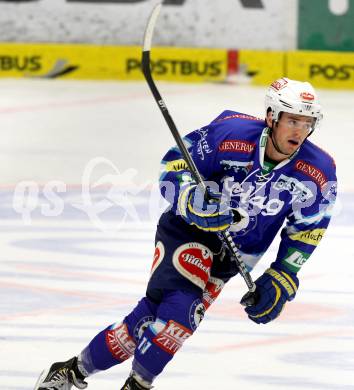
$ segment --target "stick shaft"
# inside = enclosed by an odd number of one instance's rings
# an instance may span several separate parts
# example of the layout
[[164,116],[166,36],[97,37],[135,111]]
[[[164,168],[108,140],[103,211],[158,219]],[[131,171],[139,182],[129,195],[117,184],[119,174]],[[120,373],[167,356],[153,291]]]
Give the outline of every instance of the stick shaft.
[[175,140],[194,178],[198,184],[205,185],[202,178],[182,139],[174,122],[168,110],[166,105],[159,92],[152,77],[150,69],[150,51],[143,51],[143,57],[142,62],[143,72],[147,82],[154,97]]
[[[142,71],[158,106],[168,126],[195,181],[206,191],[206,187],[202,177],[199,172],[185,145],[161,95],[153,79],[150,67],[150,54],[152,37],[155,24],[162,5],[158,4],[154,9],[150,17],[145,34],[144,41],[144,45],[142,57]],[[217,235],[221,238],[221,239],[228,249],[231,255],[236,262],[239,271],[245,281],[250,293],[255,293],[256,287],[241,257],[229,231],[224,231]]]

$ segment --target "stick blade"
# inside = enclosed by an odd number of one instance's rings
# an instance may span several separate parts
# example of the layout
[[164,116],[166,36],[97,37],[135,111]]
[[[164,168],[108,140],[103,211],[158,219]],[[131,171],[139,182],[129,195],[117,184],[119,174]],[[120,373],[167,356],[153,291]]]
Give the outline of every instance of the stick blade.
[[153,33],[156,23],[158,17],[162,6],[162,5],[161,1],[160,3],[156,4],[152,11],[147,24],[144,36],[143,49],[143,51],[150,51],[152,42],[152,39]]

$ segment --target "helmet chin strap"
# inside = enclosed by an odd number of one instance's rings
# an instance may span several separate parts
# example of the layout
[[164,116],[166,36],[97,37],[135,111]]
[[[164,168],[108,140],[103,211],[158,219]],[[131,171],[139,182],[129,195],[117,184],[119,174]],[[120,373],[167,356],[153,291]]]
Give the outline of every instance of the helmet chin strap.
[[291,154],[285,153],[280,150],[279,146],[273,136],[273,128],[275,121],[272,122],[272,127],[270,127],[270,131],[269,133],[271,141],[276,151],[281,154],[285,156],[291,156]]

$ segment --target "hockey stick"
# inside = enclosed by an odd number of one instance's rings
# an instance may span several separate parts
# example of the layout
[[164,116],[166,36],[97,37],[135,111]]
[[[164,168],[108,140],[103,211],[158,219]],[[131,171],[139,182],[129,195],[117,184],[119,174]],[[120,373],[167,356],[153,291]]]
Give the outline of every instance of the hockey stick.
[[[162,3],[158,3],[154,8],[148,21],[144,37],[143,51],[142,56],[142,71],[158,106],[179,148],[196,183],[205,191],[207,188],[202,178],[182,139],[174,122],[168,111],[167,107],[158,90],[153,79],[150,66],[150,53],[153,33],[156,22],[161,9]],[[240,302],[245,306],[249,306],[255,304],[257,300],[256,286],[251,277],[228,230],[218,233],[219,237],[229,250],[231,256],[235,261],[240,274],[241,274],[244,279],[249,290],[244,296]]]

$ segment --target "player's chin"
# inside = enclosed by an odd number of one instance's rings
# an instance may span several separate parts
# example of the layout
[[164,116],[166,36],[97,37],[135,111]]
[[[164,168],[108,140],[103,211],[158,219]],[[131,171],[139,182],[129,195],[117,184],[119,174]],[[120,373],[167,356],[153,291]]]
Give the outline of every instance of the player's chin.
[[300,146],[301,145],[300,142],[295,142],[297,143],[289,141],[288,141],[285,148],[286,149],[288,154],[291,154],[295,152]]

